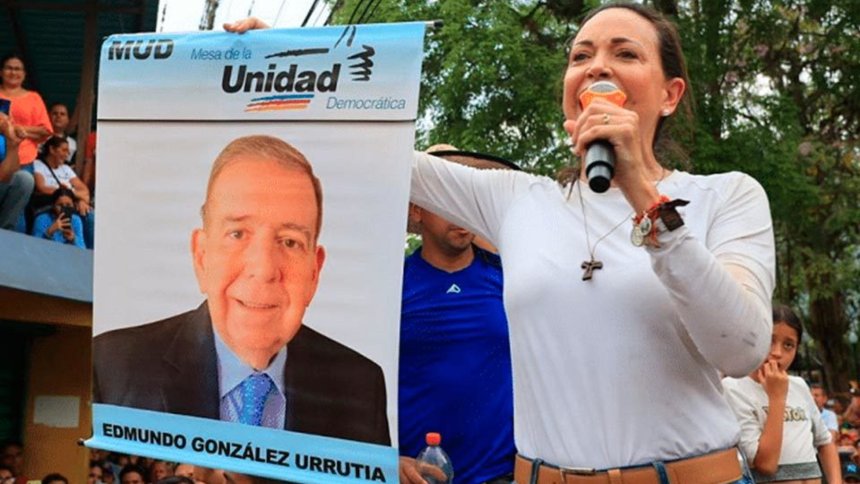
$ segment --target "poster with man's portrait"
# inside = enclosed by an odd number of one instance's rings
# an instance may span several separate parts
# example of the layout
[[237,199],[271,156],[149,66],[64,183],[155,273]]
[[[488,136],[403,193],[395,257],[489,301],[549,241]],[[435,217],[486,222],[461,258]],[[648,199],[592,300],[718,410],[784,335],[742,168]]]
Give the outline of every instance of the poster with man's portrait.
[[97,151],[99,222],[96,231],[94,315],[94,435],[89,446],[285,480],[341,482],[394,481],[397,474],[397,351],[402,257],[424,27],[419,23],[261,31],[239,35],[226,33],[129,35],[107,38],[101,53]]

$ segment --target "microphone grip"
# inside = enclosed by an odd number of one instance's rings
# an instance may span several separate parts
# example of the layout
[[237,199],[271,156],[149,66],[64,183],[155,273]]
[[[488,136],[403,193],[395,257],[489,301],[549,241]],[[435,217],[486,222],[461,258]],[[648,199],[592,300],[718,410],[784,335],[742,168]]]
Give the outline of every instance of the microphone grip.
[[609,189],[612,178],[614,174],[615,158],[614,148],[608,141],[602,140],[596,140],[587,146],[585,161],[585,166],[586,174],[590,188],[596,193],[602,193]]

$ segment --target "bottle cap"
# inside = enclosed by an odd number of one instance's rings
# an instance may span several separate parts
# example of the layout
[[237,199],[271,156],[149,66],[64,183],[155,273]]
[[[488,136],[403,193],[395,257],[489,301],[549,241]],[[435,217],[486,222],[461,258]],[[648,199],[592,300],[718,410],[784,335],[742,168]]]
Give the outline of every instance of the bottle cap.
[[425,440],[427,445],[438,446],[441,442],[441,435],[436,432],[430,432],[426,434]]

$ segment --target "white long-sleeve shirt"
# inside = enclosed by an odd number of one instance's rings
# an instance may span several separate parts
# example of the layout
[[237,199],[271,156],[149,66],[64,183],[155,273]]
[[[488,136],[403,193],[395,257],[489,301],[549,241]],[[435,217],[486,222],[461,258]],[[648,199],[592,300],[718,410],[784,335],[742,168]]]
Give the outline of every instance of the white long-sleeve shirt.
[[[742,173],[700,176],[674,171],[657,187],[662,194],[691,201],[679,210],[687,225],[660,235],[661,249],[635,247],[630,241],[632,209],[618,188],[596,195],[584,183],[570,192],[552,180],[514,171],[475,170],[416,152],[412,181],[412,201],[484,236],[500,250],[505,274],[504,300],[510,327],[515,399],[515,439],[519,453],[557,465],[603,469],[687,457],[729,447],[738,443],[739,425],[723,397],[719,372],[739,377],[750,372],[764,360],[772,332],[770,301],[774,284],[774,242],[767,198],[759,184]],[[591,243],[603,266],[590,281],[583,281],[581,263],[589,259],[578,189],[582,189]],[[604,240],[595,243],[620,223]]]

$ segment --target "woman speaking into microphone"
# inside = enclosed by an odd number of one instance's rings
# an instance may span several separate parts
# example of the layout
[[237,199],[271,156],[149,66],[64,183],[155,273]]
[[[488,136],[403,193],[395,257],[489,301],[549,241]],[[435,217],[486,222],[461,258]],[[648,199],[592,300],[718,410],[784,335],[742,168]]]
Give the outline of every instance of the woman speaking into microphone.
[[[515,439],[518,453],[516,483],[647,483],[700,484],[736,482],[743,473],[735,450],[740,428],[722,394],[719,374],[743,376],[756,369],[769,349],[771,298],[774,282],[774,241],[767,197],[758,183],[742,172],[703,176],[665,169],[654,149],[663,124],[689,96],[689,81],[676,27],[648,7],[612,3],[588,14],[570,47],[562,105],[574,153],[582,158],[594,141],[607,141],[615,155],[614,176],[606,193],[593,193],[583,173],[566,184],[520,172],[475,170],[416,152],[411,201],[485,237],[499,249],[505,272],[504,298],[510,326],[515,402]],[[600,80],[613,83],[626,97],[623,106],[597,95],[585,108],[579,98]]]
[[[570,48],[562,105],[574,153],[582,158],[594,142],[608,142],[615,159],[610,188],[602,193],[593,192],[584,173],[564,183],[515,171],[478,170],[415,152],[411,201],[487,238],[500,252],[505,272],[504,300],[509,323],[514,376],[516,464],[515,479],[518,484],[708,484],[744,482],[736,448],[740,427],[722,394],[720,375],[743,377],[757,368],[768,351],[772,332],[771,311],[775,258],[772,226],[766,194],[755,180],[739,172],[702,176],[665,169],[654,149],[664,124],[689,98],[689,81],[676,27],[653,10],[637,4],[608,4],[587,14]],[[253,17],[224,27],[235,33],[265,25]],[[601,80],[612,83],[622,95],[592,96]]]

